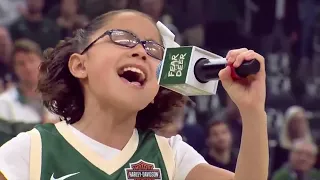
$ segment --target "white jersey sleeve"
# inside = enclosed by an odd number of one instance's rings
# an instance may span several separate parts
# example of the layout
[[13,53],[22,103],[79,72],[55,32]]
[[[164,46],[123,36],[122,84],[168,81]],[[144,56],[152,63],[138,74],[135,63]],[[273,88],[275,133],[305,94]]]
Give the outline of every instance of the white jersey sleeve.
[[5,177],[9,180],[28,180],[29,178],[29,160],[31,143],[31,139],[28,133],[20,133],[19,135],[12,139],[2,146],[0,148],[0,170]]
[[169,139],[169,143],[173,150],[175,154],[175,165],[174,180],[179,180],[186,179],[187,176],[192,169],[196,166],[203,163],[207,163],[203,157],[192,147],[183,141],[181,135],[177,135],[170,138]]

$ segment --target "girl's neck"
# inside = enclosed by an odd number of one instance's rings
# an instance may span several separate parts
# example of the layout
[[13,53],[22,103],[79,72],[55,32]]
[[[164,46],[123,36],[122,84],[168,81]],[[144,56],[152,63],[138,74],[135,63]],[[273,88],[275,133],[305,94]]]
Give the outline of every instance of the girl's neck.
[[137,113],[127,113],[122,109],[118,109],[110,107],[106,109],[106,106],[102,106],[97,103],[91,102],[86,102],[84,113],[80,121],[76,122],[73,126],[86,135],[91,138],[97,141],[110,147],[115,148],[120,150],[123,149],[131,137],[135,128],[136,118]]

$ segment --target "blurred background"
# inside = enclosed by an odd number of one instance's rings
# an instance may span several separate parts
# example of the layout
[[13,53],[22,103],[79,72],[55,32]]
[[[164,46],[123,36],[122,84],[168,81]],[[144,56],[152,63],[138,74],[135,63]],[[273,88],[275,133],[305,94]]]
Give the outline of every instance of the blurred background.
[[[53,47],[62,39],[71,35],[74,30],[84,26],[93,18],[108,11],[126,8],[135,9],[148,14],[156,20],[160,20],[176,34],[176,41],[182,45],[194,45],[224,56],[229,49],[245,47],[255,50],[265,56],[267,68],[267,98],[266,111],[268,115],[269,144],[270,152],[270,179],[279,180],[319,180],[320,157],[318,152],[320,141],[320,0],[0,0],[0,138],[0,145],[4,143],[21,132],[29,130],[35,125],[41,123],[55,122],[59,119],[47,111],[42,105],[40,95],[34,90],[37,83],[38,67],[43,58],[41,52],[49,47]],[[191,97],[192,101],[180,113],[172,115],[168,114],[167,118],[175,119],[174,123],[168,125],[156,133],[168,137],[178,134],[182,135],[185,141],[203,155],[210,164],[234,171],[242,133],[241,118],[237,108],[225,93],[222,87],[219,87],[218,95]]]

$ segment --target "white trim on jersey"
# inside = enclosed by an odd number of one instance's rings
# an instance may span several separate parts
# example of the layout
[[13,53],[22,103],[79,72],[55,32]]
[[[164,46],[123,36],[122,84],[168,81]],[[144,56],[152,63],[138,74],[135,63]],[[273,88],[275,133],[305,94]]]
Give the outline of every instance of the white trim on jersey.
[[[0,171],[4,173],[8,179],[13,180],[31,180],[30,177],[31,175],[29,169],[33,167],[29,167],[31,156],[31,137],[29,133],[20,133],[19,135],[0,147]],[[200,154],[196,152],[193,148],[184,142],[182,140],[181,136],[177,135],[165,140],[168,142],[169,146],[172,150],[174,157],[173,180],[178,180],[185,179],[190,171],[196,166],[203,163],[207,163]],[[83,143],[87,146],[98,153],[107,161],[112,159],[120,153],[121,151],[104,145],[92,139],[79,131],[70,125],[68,126],[73,134]],[[169,175],[170,171],[171,170],[167,170]],[[163,142],[162,140],[159,141]]]

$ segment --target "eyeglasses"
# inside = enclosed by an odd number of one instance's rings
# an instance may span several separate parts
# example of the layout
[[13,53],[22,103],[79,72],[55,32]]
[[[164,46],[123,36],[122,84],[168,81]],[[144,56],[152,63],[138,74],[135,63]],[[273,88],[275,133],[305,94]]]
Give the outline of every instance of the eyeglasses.
[[116,29],[112,30],[109,30],[104,33],[95,40],[88,45],[81,53],[82,54],[83,54],[99,40],[107,35],[109,36],[112,42],[118,45],[126,47],[132,48],[139,44],[143,44],[142,45],[148,55],[156,59],[161,60],[163,59],[165,48],[161,45],[155,42],[156,41],[148,40],[144,41],[140,40],[137,36],[130,32],[123,30]]

